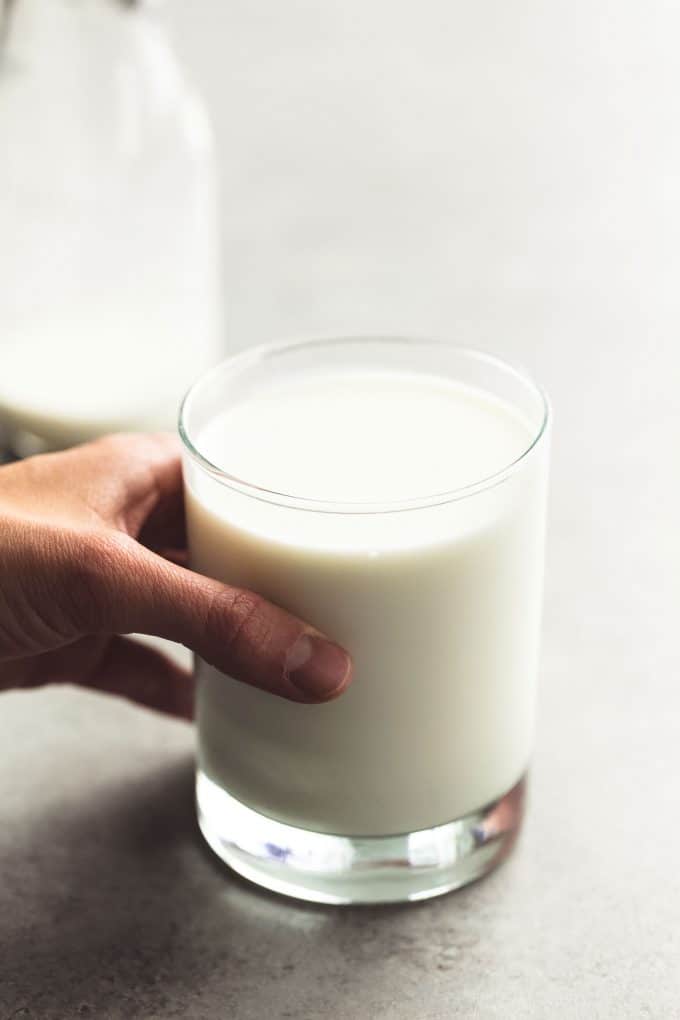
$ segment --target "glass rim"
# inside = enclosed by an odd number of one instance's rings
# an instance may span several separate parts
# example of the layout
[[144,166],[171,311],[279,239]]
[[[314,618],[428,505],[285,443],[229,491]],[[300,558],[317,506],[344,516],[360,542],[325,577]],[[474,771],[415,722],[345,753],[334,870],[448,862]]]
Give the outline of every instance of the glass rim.
[[[181,401],[178,419],[178,431],[186,453],[208,474],[221,484],[258,501],[299,510],[321,513],[361,515],[402,512],[434,507],[468,498],[500,484],[516,473],[538,447],[549,429],[553,412],[546,391],[528,372],[493,354],[471,347],[450,342],[443,338],[377,334],[357,334],[270,342],[241,351],[224,359],[193,382]],[[445,347],[458,355],[499,368],[526,386],[538,398],[542,411],[540,424],[531,434],[531,438],[525,449],[516,458],[493,473],[467,485],[427,495],[404,499],[376,501],[351,501],[316,499],[266,488],[231,474],[213,463],[201,453],[191,438],[186,420],[197,393],[203,386],[228,369],[232,369],[234,377],[241,370],[258,362],[296,350],[366,343],[416,346]]]

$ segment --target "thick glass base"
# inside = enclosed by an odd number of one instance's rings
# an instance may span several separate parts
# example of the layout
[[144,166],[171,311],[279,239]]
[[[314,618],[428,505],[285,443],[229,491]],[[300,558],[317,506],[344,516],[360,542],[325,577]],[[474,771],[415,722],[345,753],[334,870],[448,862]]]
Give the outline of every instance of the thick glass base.
[[494,869],[510,851],[521,824],[526,779],[525,775],[507,794],[476,812],[435,828],[391,836],[353,837],[317,833],[277,822],[256,812],[236,800],[199,770],[196,789],[199,826],[208,844],[222,860],[242,876],[270,890],[308,901],[332,904],[359,904],[398,902],[430,898],[464,886]]

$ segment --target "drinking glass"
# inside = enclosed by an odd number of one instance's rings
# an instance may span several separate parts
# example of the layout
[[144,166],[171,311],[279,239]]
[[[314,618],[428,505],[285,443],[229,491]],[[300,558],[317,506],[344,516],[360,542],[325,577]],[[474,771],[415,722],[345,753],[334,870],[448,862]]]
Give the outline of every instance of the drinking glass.
[[[492,869],[507,855],[519,830],[532,745],[541,609],[550,412],[544,392],[524,374],[495,357],[439,340],[392,337],[348,337],[262,346],[230,358],[200,380],[188,393],[180,412],[191,567],[224,582],[254,590],[311,623],[350,651],[355,667],[353,684],[335,701],[318,705],[292,703],[236,681],[197,659],[197,804],[201,831],[212,849],[239,874],[275,891],[322,903],[364,903],[423,899],[462,886]],[[271,491],[210,461],[202,450],[201,431],[221,412],[266,391],[300,379],[325,381],[360,372],[449,381],[498,404],[504,414],[521,418],[527,439],[519,455],[462,487],[385,502],[333,502],[305,493]],[[438,436],[442,464],[455,457],[455,444],[474,443],[474,436]],[[409,457],[403,457],[403,490],[409,492]]]

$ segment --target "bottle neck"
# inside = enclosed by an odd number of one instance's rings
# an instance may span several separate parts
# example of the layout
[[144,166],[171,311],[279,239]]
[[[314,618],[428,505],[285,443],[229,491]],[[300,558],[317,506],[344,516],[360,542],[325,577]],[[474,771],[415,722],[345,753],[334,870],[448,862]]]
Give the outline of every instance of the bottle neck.
[[[55,31],[63,35],[64,27],[72,23],[82,15],[82,5],[67,4],[62,0],[0,0],[0,48],[23,55],[27,47],[31,47],[49,39],[55,41]],[[104,0],[102,6],[113,6],[125,9],[142,8],[157,6],[157,2],[151,3],[146,0]]]

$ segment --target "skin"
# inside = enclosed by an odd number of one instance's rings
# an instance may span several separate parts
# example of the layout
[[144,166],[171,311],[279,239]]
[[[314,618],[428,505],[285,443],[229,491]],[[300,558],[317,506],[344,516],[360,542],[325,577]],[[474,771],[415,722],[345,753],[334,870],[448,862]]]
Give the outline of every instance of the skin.
[[347,653],[310,626],[251,592],[231,587],[187,569],[180,458],[177,440],[167,434],[113,435],[61,453],[41,455],[0,468],[0,690],[67,682],[118,695],[170,714],[191,719],[193,699],[192,677],[158,651],[122,635],[133,633],[155,635],[185,644],[207,661],[234,678],[290,700],[305,703],[320,703],[340,695],[351,681],[351,662]]

